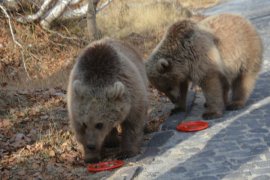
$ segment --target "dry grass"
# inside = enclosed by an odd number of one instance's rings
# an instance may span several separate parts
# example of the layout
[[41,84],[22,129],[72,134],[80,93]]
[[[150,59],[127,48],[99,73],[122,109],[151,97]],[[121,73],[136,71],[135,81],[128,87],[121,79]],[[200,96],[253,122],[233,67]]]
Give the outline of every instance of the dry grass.
[[[114,0],[112,4],[97,15],[97,19],[98,25],[102,32],[103,36],[113,37],[125,40],[136,46],[142,53],[146,57],[158,42],[167,26],[180,19],[189,16],[189,11],[180,4],[181,3],[189,7],[197,8],[212,5],[219,0],[173,0],[172,3],[165,2],[161,3],[157,3],[153,0],[146,1],[142,0]],[[77,36],[78,40],[69,40],[42,30],[40,26],[35,24],[23,25],[13,22],[13,26],[16,33],[16,37],[19,42],[24,45],[26,52],[24,52],[24,60],[26,64],[26,68],[33,80],[38,79],[39,82],[35,81],[30,81],[25,87],[25,83],[22,88],[29,87],[32,83],[34,86],[45,87],[53,83],[52,86],[57,85],[56,81],[61,82],[67,80],[66,75],[72,66],[74,58],[87,43],[81,39],[86,39],[86,24],[85,20],[80,20],[64,23],[66,24],[56,22],[55,27],[59,32],[68,36]],[[17,81],[14,86],[20,86],[21,79],[24,83],[27,78],[22,63],[22,56],[19,48],[15,46],[11,38],[8,26],[3,15],[0,14],[1,17],[0,22],[2,26],[0,28],[0,82],[4,82]]]
[[[21,178],[40,179],[99,179],[106,176],[108,172],[91,175],[86,170],[78,147],[69,128],[65,97],[65,89],[69,72],[77,55],[86,44],[84,40],[69,40],[42,30],[40,26],[35,24],[23,25],[13,22],[17,40],[25,46],[24,56],[27,69],[32,79],[28,82],[22,63],[21,50],[14,45],[5,18],[0,14],[0,111],[0,178],[5,179],[16,179]],[[153,0],[115,0],[109,7],[97,15],[97,22],[104,36],[119,38],[132,44],[137,47],[144,57],[148,55],[158,42],[167,26],[188,14],[177,2],[181,2],[182,4],[191,8],[201,8],[217,2],[217,0],[175,0],[173,4],[164,3],[152,4]],[[171,106],[167,98],[159,94],[156,90],[150,89],[151,112],[147,131],[157,131],[159,126],[169,114],[170,107],[165,110],[164,105]],[[55,29],[67,36],[75,36],[80,39],[85,39],[85,30],[86,24],[85,19],[66,23],[67,27],[62,23],[56,24]]]
[[128,35],[133,32],[140,34],[146,34],[150,32],[157,33],[163,30],[165,26],[177,20],[180,16],[177,10],[173,8],[168,7],[163,4],[157,4],[155,5],[151,4],[143,6],[138,4],[132,4],[136,7],[133,7],[124,1],[120,3],[116,3],[112,4],[112,7],[107,9],[104,14],[97,15],[97,21],[101,30],[102,30],[104,35],[109,36],[117,37],[118,38],[122,38]]
[[103,32],[104,35],[111,36],[119,38],[123,38],[133,32],[140,34],[147,34],[151,33],[158,34],[162,31],[169,25],[182,18],[185,18],[190,15],[184,7],[188,7],[194,9],[210,6],[216,4],[219,0],[175,0],[171,2],[155,3],[157,2],[152,0],[146,1],[140,0],[136,1],[132,0],[127,1],[123,0],[115,0],[115,2],[107,9],[102,14],[98,14],[97,19],[100,28]]
[[[54,86],[59,86],[55,83],[63,80],[67,80],[66,76],[69,71],[66,67],[70,67],[74,61],[75,57],[78,53],[86,44],[84,41],[75,41],[61,38],[57,35],[46,32],[38,25],[33,24],[29,25],[24,25],[13,22],[13,27],[16,32],[16,39],[24,46],[23,57],[20,48],[14,45],[9,30],[7,23],[1,16],[0,25],[1,23],[0,32],[0,83],[8,83],[9,86],[21,87],[22,89],[28,87],[48,87],[52,81]],[[21,59],[24,58],[26,68],[29,73],[32,80],[31,81],[27,78],[25,70]],[[52,77],[48,79],[51,75]]]
[[135,46],[142,53],[144,58],[146,58],[159,41],[161,38],[167,26],[182,18],[186,18],[190,16],[191,12],[187,9],[182,6],[178,0],[174,0],[173,2],[167,2],[157,3],[153,0],[146,1],[140,0],[137,1],[133,0],[125,1],[127,0],[115,0],[110,6],[101,13],[97,15],[97,19],[98,25],[101,30],[103,35],[106,36],[118,38],[128,42]]

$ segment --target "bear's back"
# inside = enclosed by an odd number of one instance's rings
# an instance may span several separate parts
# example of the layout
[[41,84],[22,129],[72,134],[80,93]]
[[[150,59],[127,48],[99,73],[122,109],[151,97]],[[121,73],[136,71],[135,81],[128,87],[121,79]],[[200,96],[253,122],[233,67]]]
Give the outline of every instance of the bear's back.
[[120,57],[120,59],[123,61],[121,62],[125,64],[128,66],[133,66],[128,68],[130,68],[134,70],[135,69],[138,71],[137,76],[140,76],[142,79],[145,85],[148,85],[146,73],[142,57],[141,56],[137,51],[137,50],[133,48],[133,47],[126,43],[124,43],[120,41],[109,39],[105,39],[105,41],[113,47]]
[[74,68],[74,74],[78,80],[79,79],[83,84],[88,85],[93,87],[98,86],[106,86],[111,84],[116,80],[120,70],[120,65],[121,65],[119,60],[118,55],[108,44],[97,42],[99,43],[94,43],[85,48],[77,60],[77,61]]
[[210,30],[214,35],[217,39],[216,45],[219,50],[221,57],[228,72],[233,74],[240,69],[254,68],[254,71],[259,71],[262,57],[262,43],[260,38],[256,30],[250,22],[242,17],[237,15],[227,14],[219,14],[221,15],[210,16],[200,22],[201,25],[205,26],[210,29]]
[[122,82],[127,88],[130,93],[131,100],[134,105],[139,104],[137,105],[143,104],[138,101],[147,101],[147,79],[145,70],[144,65],[142,59],[138,53],[130,46],[120,41],[115,40],[108,38],[104,38],[104,39],[94,42],[84,49],[78,58],[76,63],[70,75],[69,92],[68,98],[72,98],[72,88],[71,84],[76,80],[80,80],[84,88],[93,95],[97,94],[102,94],[101,90],[102,91],[111,86],[118,81]]

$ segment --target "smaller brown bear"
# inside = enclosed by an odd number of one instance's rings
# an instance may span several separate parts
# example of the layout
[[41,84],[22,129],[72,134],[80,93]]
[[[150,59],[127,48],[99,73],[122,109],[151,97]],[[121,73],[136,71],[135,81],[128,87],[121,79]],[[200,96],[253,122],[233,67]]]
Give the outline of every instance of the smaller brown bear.
[[[190,81],[200,86],[204,94],[206,101],[206,110],[202,116],[205,119],[209,119],[221,117],[226,106],[228,110],[233,110],[238,109],[244,106],[252,91],[259,71],[261,67],[263,49],[261,40],[255,28],[247,20],[240,16],[227,14],[206,17],[197,23],[191,20],[182,20],[169,27],[163,38],[151,55],[149,59],[146,63],[146,69],[149,80],[157,89],[165,93],[176,106],[175,108],[179,110],[185,110],[186,106],[186,97],[188,89],[188,84]],[[231,88],[232,92],[232,99],[229,103],[228,97],[228,93]]]
[[144,127],[147,116],[148,99],[147,94],[147,79],[144,65],[141,57],[132,47],[122,42],[107,38],[102,40],[91,43],[88,47],[86,47],[78,58],[71,72],[68,87],[67,100],[69,116],[71,124],[76,136],[77,140],[83,145],[85,162],[98,162],[102,157],[104,144],[105,140],[111,139],[115,139],[116,133],[116,127],[121,125],[122,130],[121,147],[121,151],[118,157],[123,158],[134,156],[139,152]]

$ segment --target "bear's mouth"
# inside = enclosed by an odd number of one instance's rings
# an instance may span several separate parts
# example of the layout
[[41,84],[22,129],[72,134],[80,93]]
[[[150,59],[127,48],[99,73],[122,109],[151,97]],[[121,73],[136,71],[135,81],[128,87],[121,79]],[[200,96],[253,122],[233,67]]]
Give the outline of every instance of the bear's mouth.
[[101,159],[97,157],[94,157],[90,158],[85,158],[84,161],[86,163],[98,163],[100,160]]

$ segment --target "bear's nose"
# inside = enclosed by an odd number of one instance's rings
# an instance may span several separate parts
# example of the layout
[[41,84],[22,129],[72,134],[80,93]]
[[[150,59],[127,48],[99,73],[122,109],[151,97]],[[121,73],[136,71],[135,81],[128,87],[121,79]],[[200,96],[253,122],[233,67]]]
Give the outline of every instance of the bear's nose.
[[87,148],[90,150],[95,150],[96,148],[94,144],[87,144]]
[[98,163],[99,162],[99,158],[87,158],[83,160],[85,161],[83,162],[88,163]]

